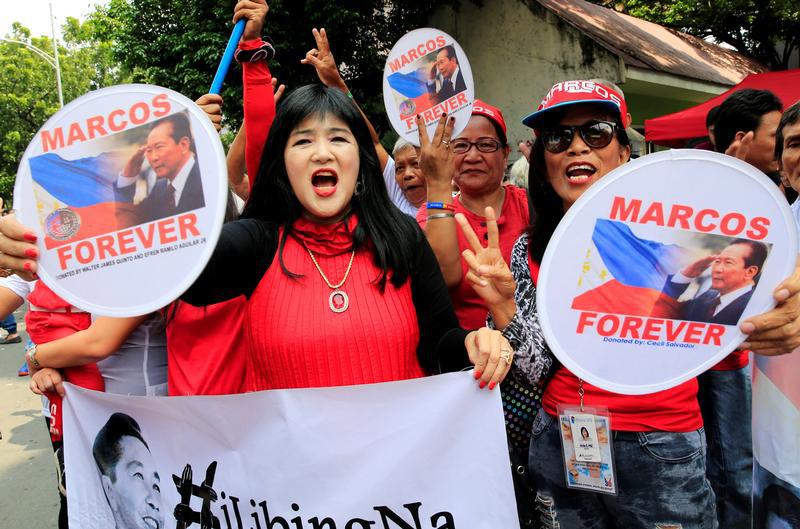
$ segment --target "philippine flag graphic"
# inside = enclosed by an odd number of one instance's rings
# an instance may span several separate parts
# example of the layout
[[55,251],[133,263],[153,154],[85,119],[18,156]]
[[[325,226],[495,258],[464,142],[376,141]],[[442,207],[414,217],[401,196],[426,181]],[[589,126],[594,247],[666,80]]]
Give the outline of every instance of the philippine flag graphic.
[[679,306],[677,301],[661,292],[668,276],[677,272],[687,263],[689,252],[681,246],[642,239],[636,236],[625,223],[604,219],[597,219],[592,238],[592,246],[587,250],[578,286],[581,293],[573,299],[572,308],[579,310],[640,316],[648,316],[668,318],[679,318]]
[[138,223],[133,205],[116,201],[113,185],[121,169],[114,155],[104,153],[97,156],[68,160],[54,153],[47,153],[28,160],[39,206],[41,219],[46,233],[45,246],[50,249],[79,240],[126,228]]
[[416,70],[409,73],[396,72],[388,76],[387,80],[392,90],[396,92],[395,96],[396,100],[398,94],[403,97],[401,103],[402,110],[400,114],[406,117],[420,113],[430,108],[434,103],[429,94],[426,81],[421,77],[419,71]]

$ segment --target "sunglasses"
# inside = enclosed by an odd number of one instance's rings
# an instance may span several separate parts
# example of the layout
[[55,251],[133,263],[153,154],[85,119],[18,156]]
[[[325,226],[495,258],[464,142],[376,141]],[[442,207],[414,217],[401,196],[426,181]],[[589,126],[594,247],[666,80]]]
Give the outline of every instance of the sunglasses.
[[609,145],[613,139],[617,128],[616,124],[612,122],[602,121],[591,121],[581,125],[570,126],[566,125],[559,125],[543,131],[541,136],[544,148],[549,152],[556,154],[563,152],[568,149],[572,142],[576,131],[577,131],[585,144],[589,147],[595,149],[603,148]]

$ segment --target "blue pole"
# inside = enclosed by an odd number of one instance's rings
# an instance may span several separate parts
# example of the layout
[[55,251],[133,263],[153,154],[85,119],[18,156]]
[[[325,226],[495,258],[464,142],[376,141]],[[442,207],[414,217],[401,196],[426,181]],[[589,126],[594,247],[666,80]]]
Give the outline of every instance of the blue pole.
[[246,20],[241,18],[233,29],[222,58],[220,62],[212,83],[209,93],[214,94],[219,94],[221,90],[223,83],[230,65],[233,59],[238,43],[242,36],[245,28]]

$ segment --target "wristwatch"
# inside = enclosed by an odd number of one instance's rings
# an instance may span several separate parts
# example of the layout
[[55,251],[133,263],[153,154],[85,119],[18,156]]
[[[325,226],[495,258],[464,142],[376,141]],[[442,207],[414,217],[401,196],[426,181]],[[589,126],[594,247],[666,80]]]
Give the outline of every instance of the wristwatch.
[[38,361],[36,359],[37,347],[34,343],[34,345],[26,351],[26,354],[28,363],[32,365],[37,368],[41,367]]

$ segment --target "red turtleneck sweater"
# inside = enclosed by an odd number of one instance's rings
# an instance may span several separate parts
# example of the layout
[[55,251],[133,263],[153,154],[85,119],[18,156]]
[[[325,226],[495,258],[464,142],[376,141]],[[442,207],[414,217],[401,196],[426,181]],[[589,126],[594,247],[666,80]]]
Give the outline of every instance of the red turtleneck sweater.
[[332,284],[337,284],[344,278],[352,252],[350,235],[344,231],[299,220],[283,248],[283,262],[289,271],[303,277],[293,278],[284,273],[278,259],[274,260],[250,298],[245,324],[246,338],[250,345],[250,367],[247,378],[247,388],[252,391],[267,389],[348,385],[408,379],[424,376],[416,355],[419,332],[409,281],[398,289],[388,284],[382,294],[375,282],[380,276],[380,269],[373,264],[371,253],[366,248],[357,252],[345,283],[339,288],[349,296],[349,306],[343,313],[334,313],[329,306],[329,297],[332,291],[324,281],[303,244],[313,252],[317,262]]
[[469,365],[464,345],[465,331],[459,327],[434,254],[420,230],[413,246],[416,250],[409,280],[396,289],[388,280],[383,293],[376,283],[381,271],[374,263],[372,248],[367,244],[356,252],[350,273],[340,289],[349,296],[349,306],[344,312],[334,313],[329,306],[330,289],[320,275],[303,243],[312,251],[324,273],[333,285],[342,281],[351,256],[352,234],[357,221],[353,215],[349,221],[332,226],[322,226],[303,219],[296,221],[282,251],[284,265],[295,277],[284,272],[278,257],[278,244],[282,231],[272,224],[250,218],[225,224],[215,252],[202,275],[181,299],[196,305],[215,303],[244,294],[249,298],[244,325],[248,358],[246,388],[251,391],[267,389],[350,385],[407,379],[434,373],[457,370]]

